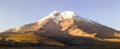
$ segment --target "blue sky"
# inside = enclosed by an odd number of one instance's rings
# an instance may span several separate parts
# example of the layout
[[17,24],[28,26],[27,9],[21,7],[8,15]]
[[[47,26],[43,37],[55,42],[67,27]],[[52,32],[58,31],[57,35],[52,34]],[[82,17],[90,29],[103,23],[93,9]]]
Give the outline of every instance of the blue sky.
[[120,22],[119,24],[120,18],[120,0],[0,0],[0,31],[2,31],[7,29],[16,27],[21,26],[25,24],[31,23],[38,20],[42,18],[53,11],[55,11],[56,10],[61,12],[66,11],[73,11],[77,13],[79,15],[86,18],[94,20],[100,23],[109,27],[116,28],[114,29],[120,30]]

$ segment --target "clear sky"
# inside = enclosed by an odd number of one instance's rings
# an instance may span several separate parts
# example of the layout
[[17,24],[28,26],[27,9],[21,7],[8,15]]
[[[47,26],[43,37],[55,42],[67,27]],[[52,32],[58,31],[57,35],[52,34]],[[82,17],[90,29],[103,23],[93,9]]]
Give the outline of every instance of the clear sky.
[[0,31],[2,31],[7,29],[16,27],[21,26],[25,24],[27,24],[38,20],[42,18],[47,15],[53,11],[55,11],[56,10],[61,12],[66,11],[73,11],[77,13],[79,15],[83,17],[91,19],[96,21],[104,25],[114,28],[118,30],[120,30],[120,0],[0,0]]

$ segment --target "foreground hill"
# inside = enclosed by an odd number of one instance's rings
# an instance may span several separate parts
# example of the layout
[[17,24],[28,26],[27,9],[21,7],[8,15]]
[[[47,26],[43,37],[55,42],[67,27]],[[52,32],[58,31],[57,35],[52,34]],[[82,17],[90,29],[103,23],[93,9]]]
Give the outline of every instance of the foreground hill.
[[[0,45],[1,47],[2,45],[9,46],[66,46],[66,45],[60,42],[50,39],[49,39],[45,37],[38,36],[33,34],[2,34],[1,38],[0,42],[1,40]],[[3,35],[4,35],[4,36],[3,37]]]

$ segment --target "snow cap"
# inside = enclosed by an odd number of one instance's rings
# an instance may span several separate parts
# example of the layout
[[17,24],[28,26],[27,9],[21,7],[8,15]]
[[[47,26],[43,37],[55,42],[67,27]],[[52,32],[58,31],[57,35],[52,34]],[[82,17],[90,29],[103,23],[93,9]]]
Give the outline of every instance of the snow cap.
[[63,11],[65,12],[61,13],[61,16],[65,19],[69,18],[73,18],[76,14],[74,12],[70,11]]

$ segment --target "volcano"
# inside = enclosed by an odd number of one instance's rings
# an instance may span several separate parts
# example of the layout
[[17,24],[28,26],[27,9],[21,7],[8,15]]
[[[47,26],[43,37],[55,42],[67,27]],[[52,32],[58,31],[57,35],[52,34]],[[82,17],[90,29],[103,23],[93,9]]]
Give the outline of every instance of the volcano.
[[[118,46],[120,46],[120,32],[114,29],[101,24],[92,20],[84,18],[80,16],[74,12],[70,11],[58,12],[60,11],[54,11],[45,17],[35,22],[28,24],[26,24],[22,26],[16,28],[12,28],[3,32],[0,33],[1,41],[2,42],[13,43],[10,45],[16,45],[14,44],[19,43],[20,45],[17,46],[20,46],[21,44],[22,42],[24,45],[28,44],[28,45],[32,44],[36,44],[38,47],[38,45],[41,46],[47,46],[45,45],[54,46],[52,45],[61,46],[79,46],[83,45],[85,46],[89,46],[93,45],[94,46],[98,45],[109,46],[113,45]],[[4,43],[0,43],[3,44],[4,46]],[[9,45],[8,43],[7,45]]]

